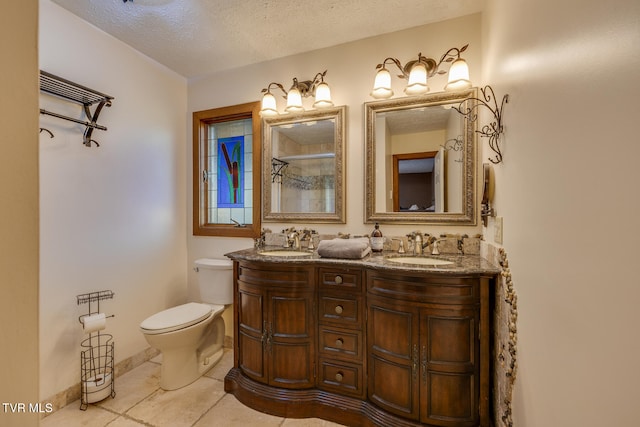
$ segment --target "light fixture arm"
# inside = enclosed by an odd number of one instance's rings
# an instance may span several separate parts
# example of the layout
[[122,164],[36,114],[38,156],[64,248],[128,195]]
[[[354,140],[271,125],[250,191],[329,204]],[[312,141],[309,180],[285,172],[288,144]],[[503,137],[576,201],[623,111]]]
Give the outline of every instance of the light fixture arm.
[[[477,110],[482,106],[486,107],[493,116],[494,120],[484,126],[480,129],[475,131],[482,137],[489,138],[489,147],[495,152],[495,158],[488,158],[494,164],[502,163],[502,155],[500,147],[500,136],[504,131],[504,127],[502,123],[502,117],[504,104],[508,103],[508,94],[504,95],[499,106],[493,88],[488,85],[480,89],[482,96],[481,98],[471,97],[460,103],[457,107],[452,107],[457,111],[464,116],[471,122],[477,121],[478,115]],[[469,100],[476,101],[470,106],[463,106],[464,103]]]
[[286,100],[287,92],[284,88],[280,83],[272,82],[266,87],[268,88],[263,88],[260,92],[264,94],[267,93],[271,93],[271,89],[275,86],[275,87],[280,89],[283,93],[283,96]]
[[376,70],[382,69],[386,69],[387,62],[388,63],[392,63],[396,65],[396,66],[403,74],[398,75],[399,78],[408,78],[408,74],[405,72],[404,68],[401,63],[398,59],[391,57],[389,57],[384,59],[384,61],[376,66]]
[[295,87],[300,91],[302,97],[314,96],[316,87],[320,84],[324,82],[324,77],[328,71],[326,70],[321,73],[317,73],[312,80],[298,81],[297,78],[294,78],[292,88]]
[[[435,68],[437,71],[441,65],[445,62],[449,63],[455,60],[460,58],[460,54],[468,49],[469,43],[460,48],[455,47],[448,50],[440,59]],[[447,72],[443,70],[439,70],[436,74],[444,74]],[[434,70],[434,75],[436,72]]]

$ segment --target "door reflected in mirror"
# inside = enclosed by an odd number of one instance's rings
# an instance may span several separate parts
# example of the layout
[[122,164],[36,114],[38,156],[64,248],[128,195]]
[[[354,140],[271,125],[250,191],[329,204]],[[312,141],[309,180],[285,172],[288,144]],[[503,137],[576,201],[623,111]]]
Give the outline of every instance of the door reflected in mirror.
[[475,125],[451,107],[464,103],[473,102],[469,98],[475,96],[475,89],[456,92],[446,92],[394,100],[365,103],[367,158],[365,173],[366,197],[365,208],[367,222],[387,222],[447,224],[476,224],[475,191],[476,171]]
[[393,154],[393,181],[394,185],[393,196],[393,212],[444,212],[446,205],[442,173],[443,169],[444,149],[437,151],[419,153]]
[[264,170],[263,183],[263,216],[264,220],[283,221],[295,221],[303,219],[312,222],[344,222],[344,192],[343,188],[344,168],[343,164],[345,107],[338,107],[327,110],[308,112],[289,117],[264,119],[265,148],[264,164],[271,167]]

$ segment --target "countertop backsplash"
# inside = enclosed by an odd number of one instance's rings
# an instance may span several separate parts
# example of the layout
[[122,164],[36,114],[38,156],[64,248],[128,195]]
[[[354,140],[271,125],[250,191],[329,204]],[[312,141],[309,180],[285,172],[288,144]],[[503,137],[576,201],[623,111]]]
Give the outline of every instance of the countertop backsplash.
[[[481,247],[482,235],[478,234],[471,236],[464,234],[452,234],[444,233],[437,235],[429,235],[430,238],[435,237],[438,241],[438,250],[440,254],[447,255],[481,255]],[[384,240],[384,252],[398,252],[401,240],[406,253],[412,253],[414,248],[414,242],[406,235],[398,236],[383,236]],[[269,246],[284,246],[286,230],[277,233],[267,229],[263,232],[264,238],[264,245]],[[313,234],[313,244],[316,249],[320,240],[324,240],[338,238],[349,238],[370,237],[366,235],[348,234],[336,233],[338,234]],[[305,250],[308,246],[308,241],[301,238],[301,247]],[[426,248],[424,254],[431,254],[431,245],[428,253]],[[301,232],[304,230],[297,230]]]

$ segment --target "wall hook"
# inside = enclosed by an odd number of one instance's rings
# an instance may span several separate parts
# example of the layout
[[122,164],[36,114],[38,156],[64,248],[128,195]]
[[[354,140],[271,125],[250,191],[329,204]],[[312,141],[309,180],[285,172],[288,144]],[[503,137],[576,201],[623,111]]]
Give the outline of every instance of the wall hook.
[[39,128],[39,133],[42,133],[44,131],[49,134],[50,138],[54,138],[54,137],[53,133],[49,130],[45,128]]

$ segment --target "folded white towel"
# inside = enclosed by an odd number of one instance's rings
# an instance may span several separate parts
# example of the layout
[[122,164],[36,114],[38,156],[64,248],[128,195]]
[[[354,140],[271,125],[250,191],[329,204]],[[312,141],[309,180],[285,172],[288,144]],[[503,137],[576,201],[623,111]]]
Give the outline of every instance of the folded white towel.
[[321,257],[332,258],[355,259],[360,259],[365,257],[371,252],[371,248],[369,245],[369,241],[367,238],[347,239],[336,238],[331,240],[323,240],[318,243],[318,253]]

